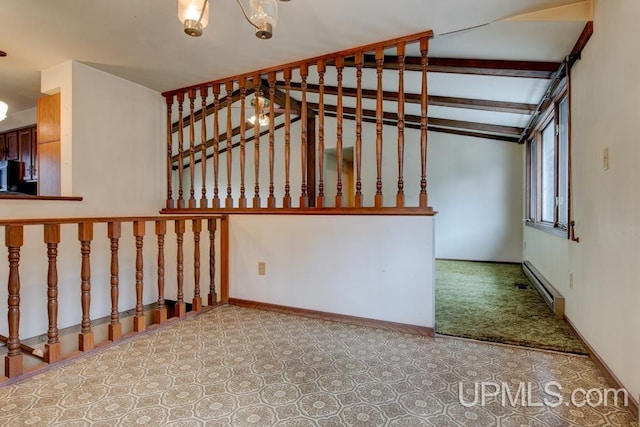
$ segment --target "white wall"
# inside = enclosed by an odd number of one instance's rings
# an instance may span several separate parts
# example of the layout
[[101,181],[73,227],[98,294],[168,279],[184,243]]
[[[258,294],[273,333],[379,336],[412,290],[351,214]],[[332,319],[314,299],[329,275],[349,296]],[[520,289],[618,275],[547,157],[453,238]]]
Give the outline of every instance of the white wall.
[[[576,229],[581,242],[573,243],[524,227],[524,258],[530,260],[565,295],[567,316],[637,400],[640,390],[640,373],[637,362],[640,358],[640,309],[640,287],[637,282],[640,275],[640,239],[638,183],[640,179],[640,145],[637,141],[637,118],[640,112],[640,86],[637,79],[640,74],[640,58],[633,44],[640,15],[640,3],[630,0],[612,2],[595,0],[594,34],[572,71],[573,189]],[[610,168],[606,172],[602,167],[602,151],[609,146]],[[574,288],[569,287],[569,273],[574,275]]]
[[523,146],[517,144],[431,132],[429,136],[428,176],[429,202],[438,213],[436,251],[436,257],[441,258],[488,261],[522,262],[522,227],[523,173],[522,158]]
[[[369,216],[295,216],[236,215],[230,219],[230,297],[327,312],[428,327],[434,327],[434,308],[433,217]],[[266,262],[266,276],[258,276],[258,262]]]

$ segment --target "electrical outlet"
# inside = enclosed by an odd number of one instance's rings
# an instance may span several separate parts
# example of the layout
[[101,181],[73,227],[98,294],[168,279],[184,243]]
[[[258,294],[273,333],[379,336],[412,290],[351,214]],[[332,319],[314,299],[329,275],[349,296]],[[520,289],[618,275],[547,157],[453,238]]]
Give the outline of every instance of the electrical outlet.
[[266,275],[266,263],[264,262],[258,262],[258,275],[262,275],[262,276]]
[[573,273],[571,272],[569,276],[569,285],[570,289],[573,289],[574,287]]

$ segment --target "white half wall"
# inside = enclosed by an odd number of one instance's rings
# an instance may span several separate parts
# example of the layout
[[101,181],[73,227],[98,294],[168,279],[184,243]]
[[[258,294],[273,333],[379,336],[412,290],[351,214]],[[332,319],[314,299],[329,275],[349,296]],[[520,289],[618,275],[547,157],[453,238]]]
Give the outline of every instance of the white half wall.
[[[581,242],[575,243],[525,227],[525,257],[566,296],[566,315],[637,401],[640,393],[640,331],[640,285],[640,236],[638,184],[640,180],[640,145],[637,140],[637,124],[640,113],[640,56],[632,53],[631,40],[637,37],[637,23],[640,18],[640,3],[631,0],[617,1],[595,0],[594,33],[572,72],[572,116],[573,202],[577,236]],[[603,170],[603,149],[609,147],[610,169]],[[573,288],[569,285],[573,273]]]
[[[230,220],[230,297],[240,299],[433,328],[435,323],[434,304],[434,217],[372,216],[321,216],[231,215]],[[258,262],[266,262],[266,275],[258,276]]]

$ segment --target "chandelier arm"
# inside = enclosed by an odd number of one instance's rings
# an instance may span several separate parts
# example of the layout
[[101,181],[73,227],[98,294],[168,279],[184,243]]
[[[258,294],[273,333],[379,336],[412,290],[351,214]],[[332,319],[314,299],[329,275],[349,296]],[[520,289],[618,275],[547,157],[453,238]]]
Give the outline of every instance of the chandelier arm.
[[[257,25],[252,22],[247,15],[243,6],[240,0],[236,0],[241,10],[243,15],[247,22],[255,28],[258,29],[260,29]],[[209,0],[204,0],[207,1]]]
[[203,6],[198,19],[197,22],[197,24],[201,24],[201,22],[203,18],[207,5],[209,1],[210,0],[204,0]]

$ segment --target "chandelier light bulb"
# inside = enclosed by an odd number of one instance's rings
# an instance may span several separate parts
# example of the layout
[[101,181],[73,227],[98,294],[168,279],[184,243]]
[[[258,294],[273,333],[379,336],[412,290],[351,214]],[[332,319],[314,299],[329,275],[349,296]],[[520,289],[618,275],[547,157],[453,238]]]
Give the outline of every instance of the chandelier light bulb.
[[5,102],[1,101],[0,102],[0,121],[4,120],[7,116],[8,106]]
[[250,20],[256,27],[256,37],[263,39],[270,39],[273,34],[273,29],[276,27],[278,19],[278,7],[277,0],[250,0]]
[[203,29],[207,27],[209,20],[209,0],[178,0],[178,18],[183,24],[185,33],[193,37],[198,37],[202,35]]

